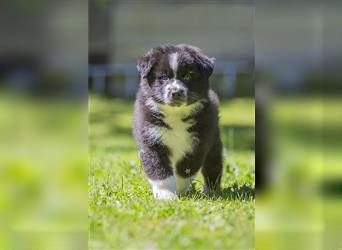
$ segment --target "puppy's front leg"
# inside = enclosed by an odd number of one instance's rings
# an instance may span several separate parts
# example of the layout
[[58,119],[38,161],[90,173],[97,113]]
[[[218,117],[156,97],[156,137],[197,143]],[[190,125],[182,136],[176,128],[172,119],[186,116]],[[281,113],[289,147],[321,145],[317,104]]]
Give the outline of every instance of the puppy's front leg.
[[173,171],[171,167],[166,148],[160,147],[156,148],[146,147],[141,150],[140,153],[142,165],[151,185],[154,196],[158,199],[176,199],[178,198],[177,194],[176,179],[173,174]]
[[178,199],[177,192],[176,183],[176,179],[174,176],[170,176],[163,180],[149,180],[150,184],[151,183],[154,196],[158,199],[164,199],[169,200]]
[[204,193],[208,193],[211,190],[219,190],[220,186],[221,178],[223,170],[222,161],[222,143],[218,135],[215,140],[215,142],[209,151],[204,162],[204,164],[202,168],[202,172],[204,180],[204,190],[203,188]]

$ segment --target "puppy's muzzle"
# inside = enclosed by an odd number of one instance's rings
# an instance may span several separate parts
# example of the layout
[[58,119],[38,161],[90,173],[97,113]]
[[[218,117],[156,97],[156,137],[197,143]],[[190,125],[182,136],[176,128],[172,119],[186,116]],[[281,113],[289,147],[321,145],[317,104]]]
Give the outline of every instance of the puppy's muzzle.
[[172,89],[170,91],[171,99],[174,100],[178,100],[180,101],[185,100],[185,90],[183,89],[177,88]]
[[178,106],[183,104],[186,102],[187,96],[185,87],[177,81],[173,81],[173,82],[166,86],[166,94],[165,98],[166,102],[173,106]]
[[170,88],[168,96],[169,94],[170,105],[173,106],[179,106],[186,102],[186,93],[184,89],[182,88],[176,87],[174,88]]

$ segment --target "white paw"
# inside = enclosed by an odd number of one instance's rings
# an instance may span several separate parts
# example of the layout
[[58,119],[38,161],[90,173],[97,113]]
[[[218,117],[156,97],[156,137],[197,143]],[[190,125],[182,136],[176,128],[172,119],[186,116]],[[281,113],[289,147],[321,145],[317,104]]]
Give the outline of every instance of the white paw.
[[157,199],[169,200],[173,200],[178,199],[177,193],[176,182],[176,178],[173,176],[171,176],[163,180],[149,180],[150,184],[151,183],[154,196]]
[[154,195],[156,199],[163,200],[177,200],[178,198],[177,194],[168,190],[163,189],[161,190],[153,190]]

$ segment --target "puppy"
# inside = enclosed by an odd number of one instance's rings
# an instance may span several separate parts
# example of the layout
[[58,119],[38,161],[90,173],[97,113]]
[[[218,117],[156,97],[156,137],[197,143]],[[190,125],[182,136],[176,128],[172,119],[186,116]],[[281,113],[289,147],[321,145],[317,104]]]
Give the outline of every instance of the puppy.
[[137,66],[140,76],[140,85],[137,95],[135,104],[133,132],[140,152],[142,166],[152,186],[154,196],[159,199],[177,199],[178,195],[188,191],[193,177],[200,169],[204,178],[204,192],[219,188],[222,171],[222,146],[218,124],[218,98],[209,85],[209,78],[212,73],[214,65],[214,58],[209,58],[201,52],[199,48],[185,44],[175,45],[166,44],[152,49],[140,59]]

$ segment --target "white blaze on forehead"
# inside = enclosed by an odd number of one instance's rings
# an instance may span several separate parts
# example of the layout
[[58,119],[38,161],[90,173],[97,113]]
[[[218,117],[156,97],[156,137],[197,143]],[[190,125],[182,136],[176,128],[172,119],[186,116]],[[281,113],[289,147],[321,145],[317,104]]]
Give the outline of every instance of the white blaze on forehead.
[[170,67],[173,71],[175,76],[176,76],[178,65],[178,53],[176,52],[169,55],[169,63]]

